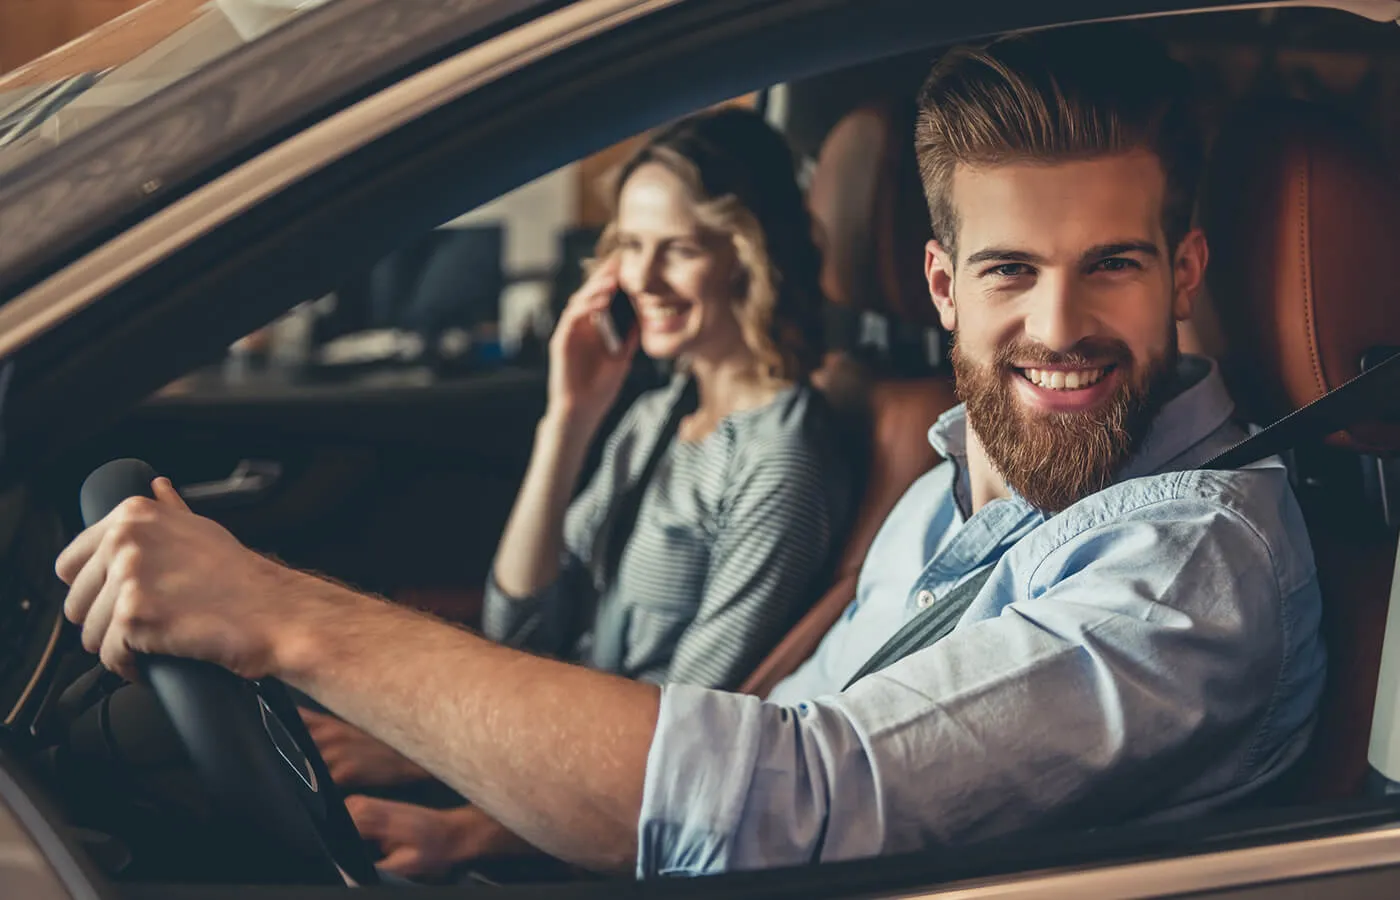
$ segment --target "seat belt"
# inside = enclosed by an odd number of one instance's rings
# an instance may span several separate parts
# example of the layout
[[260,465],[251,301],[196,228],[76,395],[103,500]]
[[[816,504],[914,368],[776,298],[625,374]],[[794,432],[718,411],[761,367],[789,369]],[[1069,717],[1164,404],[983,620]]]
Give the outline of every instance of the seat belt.
[[[1340,430],[1385,414],[1387,405],[1400,408],[1400,351],[1313,401],[1241,441],[1198,467],[1203,470],[1238,469],[1270,456],[1276,455],[1308,440],[1320,439]],[[862,678],[932,645],[950,633],[975,599],[995,568],[992,564],[968,578],[910,620],[879,649],[846,684],[844,690]]]
[[1281,453],[1309,440],[1322,438],[1359,423],[1376,419],[1400,408],[1400,352],[1392,352],[1389,357],[1303,407],[1283,417],[1203,464],[1200,469],[1215,470],[1239,468],[1263,458]]

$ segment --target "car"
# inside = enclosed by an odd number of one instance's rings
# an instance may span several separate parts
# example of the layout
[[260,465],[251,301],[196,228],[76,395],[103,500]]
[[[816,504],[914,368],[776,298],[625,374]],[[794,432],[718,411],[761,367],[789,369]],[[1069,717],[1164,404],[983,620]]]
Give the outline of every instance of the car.
[[[1134,19],[1192,59],[1221,104],[1269,92],[1310,98],[1307,108],[1226,110],[1202,210],[1216,252],[1213,311],[1182,338],[1233,362],[1247,412],[1265,423],[1384,363],[1400,345],[1400,201],[1393,164],[1322,110],[1351,112],[1400,150],[1400,0],[1256,3],[1144,0],[935,2],[931,0],[341,0],[303,3],[219,0],[151,30],[153,42],[113,67],[110,28],[0,79],[0,717],[0,894],[28,898],[327,897],[356,889],[409,898],[487,889],[480,877],[446,887],[378,885],[329,776],[282,693],[201,675],[120,693],[64,623],[54,557],[83,523],[78,489],[87,473],[115,457],[145,458],[181,485],[189,501],[260,551],[466,621],[525,464],[546,378],[527,326],[512,351],[476,312],[427,327],[362,308],[346,333],[312,341],[366,284],[410,270],[413,285],[443,248],[503,239],[469,212],[567,170],[573,185],[620,141],[697,108],[733,101],[762,107],[811,162],[810,203],[826,234],[833,322],[880,376],[872,388],[873,455],[864,504],[830,589],[744,686],[759,694],[807,655],[848,601],[864,546],[902,488],[934,462],[919,435],[952,400],[944,336],[918,301],[918,251],[928,224],[908,164],[899,105],[940,47],[1011,31]],[[529,864],[508,872],[507,892],[558,896],[895,897],[1392,897],[1400,893],[1400,808],[1387,777],[1399,777],[1400,630],[1387,624],[1400,504],[1396,427],[1373,390],[1369,405],[1301,438],[1290,457],[1319,560],[1332,663],[1311,757],[1263,801],[1194,820],[1026,835],[947,850],[685,880],[618,881]],[[555,262],[470,269],[498,292],[533,287],[535,307],[565,295],[588,235],[564,235]],[[495,211],[516,230],[551,214],[526,200]]]

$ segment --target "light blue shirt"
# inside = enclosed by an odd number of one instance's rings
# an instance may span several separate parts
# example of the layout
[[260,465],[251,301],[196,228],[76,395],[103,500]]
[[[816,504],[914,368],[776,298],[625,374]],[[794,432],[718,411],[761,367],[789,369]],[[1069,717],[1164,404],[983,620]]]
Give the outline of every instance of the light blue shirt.
[[[891,512],[867,555],[854,601],[813,656],[766,699],[679,685],[665,687],[647,766],[639,833],[639,875],[696,874],[847,859],[953,845],[1015,832],[1184,817],[1232,803],[1279,776],[1302,753],[1310,735],[1324,679],[1318,581],[1302,515],[1277,457],[1234,472],[1194,468],[1245,436],[1213,363],[1183,356],[1176,391],[1115,484],[1050,517],[1016,495],[989,503],[968,519],[964,410],[952,409],[930,430],[930,441],[947,460],[914,483]],[[949,636],[842,691],[847,680],[919,609],[922,592],[940,596],[988,565],[995,569]]]

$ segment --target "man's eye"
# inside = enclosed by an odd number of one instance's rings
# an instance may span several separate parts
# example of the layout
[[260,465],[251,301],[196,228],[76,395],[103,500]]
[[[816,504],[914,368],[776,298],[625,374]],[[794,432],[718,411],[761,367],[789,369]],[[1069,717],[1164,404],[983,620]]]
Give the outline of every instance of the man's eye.
[[1021,277],[1032,273],[1031,267],[1023,263],[1006,263],[988,269],[984,274],[1003,278],[1010,278]]
[[1094,271],[1117,272],[1139,269],[1142,268],[1137,262],[1131,259],[1119,257],[1114,257],[1102,260],[1095,264]]

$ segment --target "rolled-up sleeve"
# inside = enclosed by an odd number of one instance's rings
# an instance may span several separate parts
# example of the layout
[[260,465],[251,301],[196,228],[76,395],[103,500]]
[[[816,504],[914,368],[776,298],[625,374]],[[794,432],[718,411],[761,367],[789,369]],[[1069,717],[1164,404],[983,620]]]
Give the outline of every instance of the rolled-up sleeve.
[[497,583],[493,573],[489,578],[485,589],[481,631],[488,639],[513,647],[547,655],[565,655],[586,625],[579,618],[582,611],[591,608],[590,597],[594,589],[584,564],[571,553],[566,552],[557,579],[533,595],[518,597],[507,594]]
[[[1322,677],[1320,645],[1303,637],[1290,646],[1288,621],[1316,631],[1316,580],[1280,586],[1267,545],[1247,522],[1206,504],[1167,504],[1139,518],[1100,523],[1036,559],[1003,558],[985,589],[1020,598],[991,604],[940,642],[863,679],[845,691],[786,707],[736,695],[679,686],[666,688],[648,762],[639,835],[639,875],[692,874],[846,859],[963,843],[1027,828],[1100,824],[1222,804],[1286,767],[1305,746]],[[1288,686],[1301,695],[1280,703],[1286,655],[1308,653],[1303,682]]]
[[[788,708],[749,696],[672,684],[664,689],[658,726],[648,759],[639,836],[638,876],[693,875],[809,862],[819,858],[854,858],[879,852],[878,834],[872,829],[856,827],[858,819],[873,823],[862,810],[874,795],[870,767],[859,762],[865,755],[857,725],[828,702],[811,702]],[[828,814],[835,804],[849,813],[845,829],[826,840]]]

